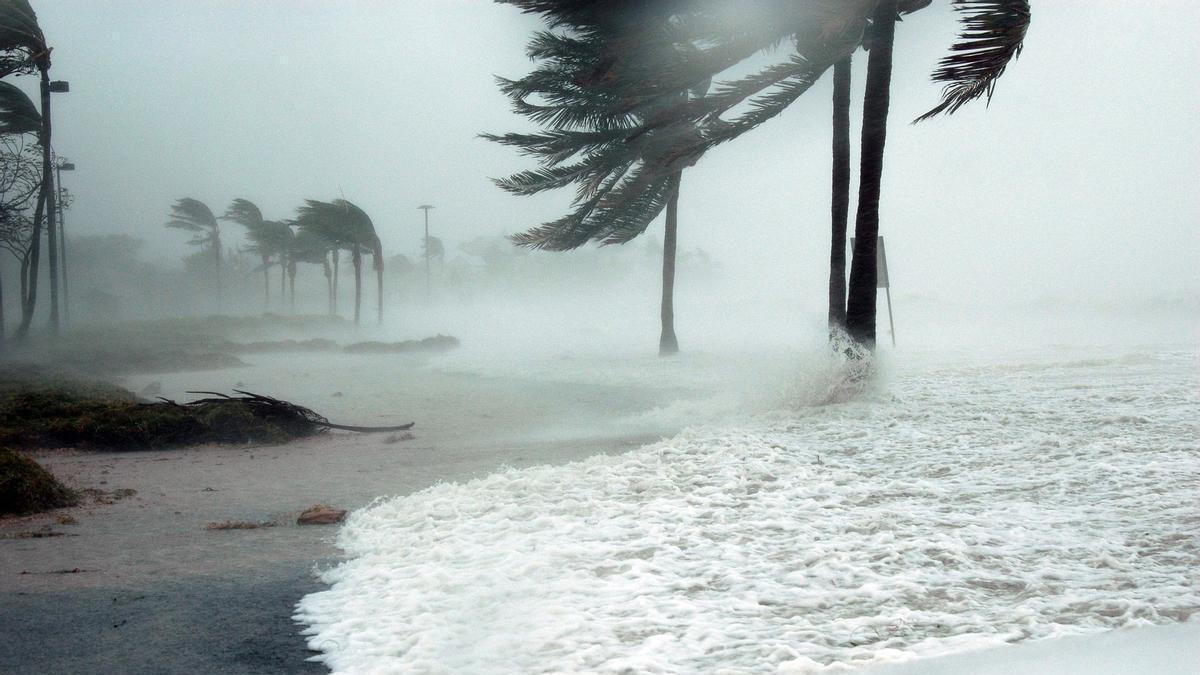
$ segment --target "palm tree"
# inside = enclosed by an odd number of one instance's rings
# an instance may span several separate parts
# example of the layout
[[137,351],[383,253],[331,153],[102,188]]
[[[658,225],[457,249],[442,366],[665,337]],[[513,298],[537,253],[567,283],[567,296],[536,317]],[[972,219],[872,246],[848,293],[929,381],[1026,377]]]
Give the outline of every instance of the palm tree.
[[254,204],[248,200],[237,198],[230,205],[221,219],[231,221],[239,224],[246,228],[249,245],[244,249],[248,252],[260,255],[264,277],[264,312],[269,310],[270,294],[270,278],[269,269],[271,256],[275,254],[269,235],[264,226],[265,222],[260,209]]
[[178,200],[172,207],[169,221],[165,225],[170,228],[180,229],[192,233],[193,237],[189,244],[208,248],[213,252],[216,295],[216,306],[218,315],[222,308],[221,246],[219,222],[207,205],[196,199],[186,197]]
[[[560,251],[575,249],[590,241],[612,244],[626,243],[645,231],[650,222],[665,208],[659,354],[665,356],[680,351],[674,327],[673,297],[676,262],[679,190],[683,165],[662,178],[653,176],[663,157],[696,138],[696,124],[677,120],[688,101],[702,99],[709,89],[709,80],[690,83],[683,91],[663,96],[652,74],[655,68],[679,68],[697,49],[673,23],[675,11],[668,3],[641,6],[636,10],[617,11],[602,3],[555,4],[532,0],[507,0],[523,9],[542,13],[551,27],[565,28],[563,33],[537,33],[528,48],[529,56],[542,60],[538,68],[519,81],[499,80],[517,112],[545,125],[546,131],[534,134],[484,135],[488,139],[519,148],[523,153],[538,157],[542,168],[497,181],[498,186],[520,196],[577,184],[574,213],[512,237],[516,244],[530,248]],[[651,126],[644,134],[629,136],[630,124]],[[644,199],[629,201],[626,194],[642,189]],[[546,104],[530,103],[534,96],[546,100]]]
[[851,74],[852,66],[851,57],[847,56],[834,65],[832,169],[831,234],[828,321],[831,336],[845,329],[846,315],[846,236],[848,221],[851,162],[850,123]]
[[327,283],[327,299],[330,313],[333,313],[333,276],[329,261],[329,253],[334,248],[330,241],[310,229],[301,228],[295,234],[291,241],[288,257],[288,270],[291,289],[292,307],[294,312],[295,294],[295,277],[298,263],[320,264],[323,269]]
[[[35,174],[23,143],[18,139],[26,134],[37,134],[41,127],[41,117],[33,103],[20,89],[9,83],[0,81],[0,137],[3,143],[3,165],[0,169],[0,246],[14,250],[24,240],[26,220],[23,213],[41,183],[40,177]],[[0,273],[0,347],[5,341],[5,323],[3,309],[2,273]],[[24,290],[27,286],[27,279],[22,275],[20,284]],[[25,290],[21,296],[21,306],[25,308]]]
[[[875,235],[878,231],[878,194],[886,129],[887,95],[879,89],[890,86],[890,50],[897,15],[927,7],[932,0],[802,0],[774,5],[770,11],[737,15],[750,21],[735,22],[719,3],[613,3],[600,0],[503,0],[546,17],[551,27],[566,28],[568,34],[538,33],[528,49],[534,59],[563,50],[571,63],[596,65],[592,74],[583,69],[573,78],[538,77],[528,83],[501,81],[511,95],[521,93],[519,111],[555,129],[527,140],[522,150],[546,158],[540,171],[518,173],[500,184],[517,195],[573,184],[579,185],[574,213],[519,236],[533,238],[557,236],[564,243],[599,232],[607,244],[640,233],[670,201],[670,178],[716,146],[734,139],[778,115],[806,91],[829,69],[860,47],[869,28],[881,55],[870,58],[865,111],[872,120],[864,131],[863,170],[856,230],[860,235],[851,272],[847,318],[848,331],[871,346],[874,334]],[[919,119],[954,111],[971,100],[992,95],[997,78],[1019,53],[1029,20],[1029,0],[951,0],[966,27],[933,79],[946,83],[941,104]],[[788,58],[741,79],[720,84],[709,94],[671,107],[686,91],[784,39],[791,39],[796,49]],[[649,32],[659,11],[666,12],[674,43],[691,46],[681,61],[643,58],[666,40]],[[613,26],[619,33],[607,51],[588,48],[588,37]],[[578,90],[600,81],[604,97],[579,96]],[[671,114],[642,116],[638,113],[657,106]],[[577,155],[571,147],[587,149],[574,164],[564,163]],[[527,94],[537,94],[545,103],[525,102]]]
[[336,280],[337,250],[345,248],[351,253],[355,276],[355,299],[354,322],[359,326],[361,319],[362,281],[362,256],[364,248],[371,251],[377,278],[378,306],[378,319],[382,323],[383,309],[383,275],[384,267],[381,243],[370,218],[361,208],[344,199],[337,199],[330,202],[308,200],[298,211],[297,223],[302,231],[307,230],[333,243],[335,272]]
[[42,217],[46,218],[49,254],[51,290],[51,330],[57,333],[59,317],[58,313],[57,234],[55,226],[55,198],[52,180],[50,87],[49,75],[51,50],[38,23],[36,14],[27,0],[0,0],[0,77],[17,74],[40,72],[41,113],[39,139],[42,150],[42,175],[41,192],[35,212],[30,259],[28,293],[22,304],[22,320],[17,332],[22,339],[28,332],[36,303]]

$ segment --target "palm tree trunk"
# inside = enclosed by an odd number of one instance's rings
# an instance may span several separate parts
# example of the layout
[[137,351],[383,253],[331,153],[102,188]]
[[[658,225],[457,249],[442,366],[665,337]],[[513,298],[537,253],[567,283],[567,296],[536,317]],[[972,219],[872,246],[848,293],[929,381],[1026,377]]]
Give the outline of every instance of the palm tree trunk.
[[222,310],[222,297],[223,291],[222,282],[221,259],[221,245],[218,227],[214,226],[213,231],[213,243],[215,263],[216,299],[217,314],[219,315]]
[[290,310],[291,314],[295,315],[295,280],[297,269],[296,261],[289,260],[288,269],[290,293]]
[[33,228],[31,234],[30,247],[24,257],[22,267],[22,282],[23,286],[21,299],[22,317],[16,333],[17,340],[22,340],[27,336],[36,306],[41,234],[41,226],[46,201],[45,186],[43,181],[35,211]]
[[893,46],[898,0],[882,0],[874,12],[864,103],[861,148],[860,187],[855,234],[856,238],[850,277],[847,310],[847,331],[852,338],[869,349],[874,349],[876,336],[877,266],[877,240],[879,229],[879,206],[889,104]]
[[3,353],[6,340],[4,306],[3,279],[3,269],[0,267],[0,353]]
[[846,329],[846,236],[848,224],[849,197],[851,173],[850,120],[850,98],[852,63],[848,55],[834,65],[832,167],[831,234],[828,324],[832,336],[834,331]]
[[282,252],[279,257],[281,272],[281,281],[280,285],[281,295],[281,300],[280,305],[281,313],[287,302],[287,274],[286,259]]
[[353,246],[352,261],[355,278],[354,322],[356,327],[360,325],[362,290],[362,260],[361,249],[356,241]]
[[270,292],[270,284],[269,259],[264,256],[262,260],[264,273],[264,313],[269,312]]
[[384,265],[381,257],[377,251],[374,257],[374,262],[376,266],[377,286],[377,305],[378,321],[381,325],[383,321],[384,293]]
[[679,347],[674,328],[673,296],[676,262],[677,236],[677,212],[681,171],[677,171],[670,176],[668,187],[670,194],[666,209],[663,257],[663,277],[661,307],[660,311],[661,327],[659,355],[666,356],[678,353]]
[[331,314],[338,315],[338,298],[339,276],[340,272],[339,267],[339,250],[335,247],[332,252],[333,268],[331,306]]
[[334,312],[333,302],[334,298],[333,275],[329,262],[324,257],[322,261],[324,274],[327,282],[327,299],[328,311],[331,316]]

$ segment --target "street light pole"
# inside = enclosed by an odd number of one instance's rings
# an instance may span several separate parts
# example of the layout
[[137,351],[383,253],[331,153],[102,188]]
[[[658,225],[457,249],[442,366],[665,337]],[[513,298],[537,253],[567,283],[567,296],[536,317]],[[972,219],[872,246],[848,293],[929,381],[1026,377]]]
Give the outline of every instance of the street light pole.
[[429,230],[429,211],[435,207],[431,205],[422,205],[417,208],[424,211],[424,220],[425,234],[423,242],[426,274],[426,284],[427,302],[431,297],[431,292],[430,253]]
[[61,259],[63,314],[64,323],[70,324],[69,305],[69,290],[67,260],[67,240],[65,230],[65,191],[62,185],[61,172],[66,171],[75,171],[75,164],[59,157],[55,165],[56,171],[58,197],[57,201],[58,215],[59,242],[61,254]]
[[[45,179],[48,184],[46,188],[46,213],[50,290],[50,327],[53,334],[57,335],[60,327],[59,298],[58,288],[59,236],[56,225],[56,187],[51,176],[47,175]],[[50,98],[52,93],[69,93],[69,83],[65,81],[49,81],[46,71],[43,71],[42,86],[42,94],[43,114],[46,119],[43,127],[44,131],[42,142],[45,146],[44,151],[46,157],[44,165],[46,169],[51,169],[50,156],[51,152],[50,125],[51,111]]]

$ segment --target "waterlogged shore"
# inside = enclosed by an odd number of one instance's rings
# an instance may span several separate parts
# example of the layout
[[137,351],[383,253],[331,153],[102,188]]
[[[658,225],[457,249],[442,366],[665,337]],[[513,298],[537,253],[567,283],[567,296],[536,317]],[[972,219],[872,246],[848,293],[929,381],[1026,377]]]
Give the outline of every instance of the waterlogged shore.
[[[145,376],[124,381],[133,388],[160,381],[163,395],[186,400],[185,389],[227,390],[239,382],[311,404],[337,421],[367,424],[416,420],[412,436],[385,434],[356,435],[335,432],[279,446],[215,446],[140,452],[42,451],[36,458],[69,484],[98,491],[79,507],[0,522],[0,644],[0,672],[94,673],[276,673],[325,672],[324,666],[304,661],[311,655],[292,618],[296,601],[321,587],[316,573],[338,561],[333,527],[295,525],[296,512],[317,502],[347,509],[362,508],[379,496],[407,494],[443,481],[465,481],[508,466],[566,462],[595,454],[625,451],[674,432],[648,423],[619,428],[604,422],[653,405],[653,392],[631,387],[563,384],[548,386],[512,378],[450,373],[385,356],[343,356],[321,360],[255,356],[255,365],[233,370]],[[254,530],[208,531],[205,525],[229,520],[273,524]],[[551,418],[570,422],[546,434]]]

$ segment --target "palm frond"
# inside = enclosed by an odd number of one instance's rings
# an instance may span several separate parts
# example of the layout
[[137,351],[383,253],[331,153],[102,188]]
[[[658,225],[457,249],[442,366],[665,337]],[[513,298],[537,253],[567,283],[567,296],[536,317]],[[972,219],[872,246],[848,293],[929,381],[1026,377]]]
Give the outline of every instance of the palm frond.
[[1019,57],[1031,18],[1030,4],[1028,0],[954,0],[955,10],[961,13],[960,22],[963,28],[949,55],[942,59],[932,78],[936,82],[945,82],[941,102],[931,110],[917,118],[914,122],[924,121],[943,113],[952,114],[971,101],[984,97],[990,102],[998,79],[1002,76],[1010,62]]
[[16,72],[29,72],[36,68],[48,68],[50,64],[50,52],[34,11],[27,0],[0,0],[0,78]]
[[39,133],[41,126],[41,118],[40,114],[28,96],[16,86],[6,82],[0,82],[0,134]]

